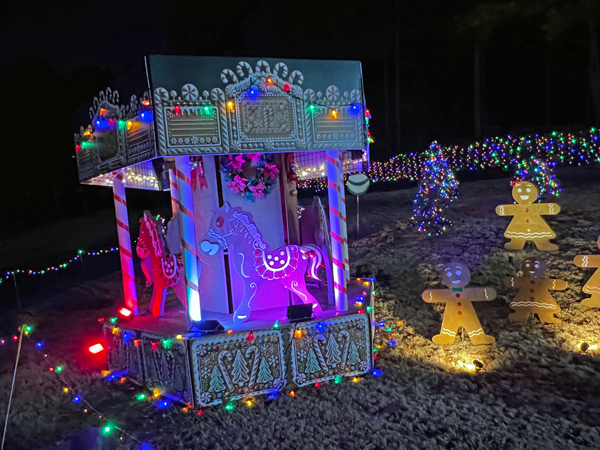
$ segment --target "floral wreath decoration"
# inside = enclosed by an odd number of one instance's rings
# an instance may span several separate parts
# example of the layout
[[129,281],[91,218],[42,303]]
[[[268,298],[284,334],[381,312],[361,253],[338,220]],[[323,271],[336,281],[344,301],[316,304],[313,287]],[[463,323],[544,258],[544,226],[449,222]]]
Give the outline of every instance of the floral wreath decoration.
[[254,154],[243,154],[223,156],[220,161],[221,165],[221,171],[228,186],[234,194],[241,196],[253,202],[258,198],[264,198],[271,192],[276,185],[279,171],[274,163],[275,157],[271,154],[252,153]]

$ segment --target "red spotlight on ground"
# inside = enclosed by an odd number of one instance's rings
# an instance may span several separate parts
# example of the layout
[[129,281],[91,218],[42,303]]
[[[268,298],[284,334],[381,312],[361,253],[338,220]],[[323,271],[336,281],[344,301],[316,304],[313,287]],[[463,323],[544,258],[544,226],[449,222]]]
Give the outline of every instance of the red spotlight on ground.
[[103,345],[100,343],[96,343],[88,347],[88,350],[91,354],[96,355],[105,350]]
[[134,313],[130,310],[124,307],[123,307],[119,309],[118,313],[121,318],[126,320],[132,318],[133,314]]

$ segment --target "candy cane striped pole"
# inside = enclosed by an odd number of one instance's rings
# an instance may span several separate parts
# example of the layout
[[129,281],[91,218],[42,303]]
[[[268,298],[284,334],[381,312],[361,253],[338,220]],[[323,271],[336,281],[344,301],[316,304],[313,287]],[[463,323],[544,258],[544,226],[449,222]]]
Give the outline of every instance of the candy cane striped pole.
[[123,282],[125,302],[126,307],[137,315],[139,313],[137,303],[137,295],[131,245],[125,189],[122,176],[120,173],[115,176],[113,183],[113,194],[117,221],[119,245]]
[[174,169],[169,169],[169,175],[170,189],[171,199],[172,213],[174,217],[179,210],[179,197],[177,183],[176,175]]
[[176,175],[179,198],[179,202],[178,206],[181,213],[181,231],[185,277],[188,320],[191,322],[199,322],[201,318],[200,298],[198,284],[198,271],[196,253],[196,243],[194,213],[193,198],[193,191],[191,183],[191,168],[189,156],[178,156],[176,159]]
[[329,149],[326,153],[327,167],[328,189],[329,211],[331,235],[332,262],[333,264],[332,268],[334,283],[334,295],[336,306],[338,310],[346,311],[348,307],[346,288],[346,282],[343,245],[346,237],[342,223],[345,222],[345,218],[341,212],[342,205],[341,194],[344,188],[343,184],[340,184],[340,178],[338,171],[340,170],[338,157],[339,151]]
[[345,268],[344,273],[347,286],[350,277],[349,274],[349,254],[348,247],[347,230],[345,192],[345,188],[342,153],[340,150],[338,153],[338,161],[339,163],[338,167],[339,183],[341,188],[340,192],[341,206],[340,211],[342,215],[342,219],[341,223],[342,227],[343,249],[344,263]]

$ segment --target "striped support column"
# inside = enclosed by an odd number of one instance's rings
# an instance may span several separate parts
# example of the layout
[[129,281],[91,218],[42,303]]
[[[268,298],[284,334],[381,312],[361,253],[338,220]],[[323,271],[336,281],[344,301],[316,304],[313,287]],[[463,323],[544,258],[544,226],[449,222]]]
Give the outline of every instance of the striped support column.
[[131,245],[125,189],[122,176],[119,172],[116,176],[113,182],[113,192],[115,207],[118,231],[119,246],[121,263],[125,301],[125,306],[137,315],[138,313],[136,284]]
[[176,177],[175,170],[169,168],[169,177],[170,189],[171,199],[172,213],[174,217],[179,210],[179,197]]
[[349,282],[349,258],[348,247],[347,230],[345,194],[345,186],[343,168],[343,162],[342,153],[340,150],[338,153],[338,161],[339,163],[338,168],[339,182],[341,189],[340,191],[341,205],[340,211],[342,215],[342,221],[341,223],[342,227],[341,234],[343,242],[343,248],[344,264],[345,268],[344,273],[345,274],[346,286]]
[[198,284],[198,271],[196,253],[196,243],[193,198],[193,191],[191,183],[191,168],[189,156],[178,156],[176,159],[176,169],[177,189],[179,196],[179,211],[181,211],[181,231],[185,277],[188,320],[191,322],[197,322],[201,320],[200,298]]
[[340,178],[338,172],[341,168],[339,165],[338,151],[329,149],[326,153],[327,165],[328,191],[329,211],[331,235],[332,263],[332,268],[334,284],[334,296],[337,310],[345,311],[348,309],[344,257],[344,252],[343,248],[345,235],[342,223],[345,222],[345,218],[341,211],[342,205],[342,198],[341,194],[344,188],[343,184],[340,184]]

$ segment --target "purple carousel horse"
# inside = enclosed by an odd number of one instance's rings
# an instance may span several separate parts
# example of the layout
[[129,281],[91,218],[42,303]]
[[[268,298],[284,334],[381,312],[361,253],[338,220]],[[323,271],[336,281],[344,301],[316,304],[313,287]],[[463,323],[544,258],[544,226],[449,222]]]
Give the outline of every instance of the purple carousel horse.
[[234,321],[239,323],[247,320],[252,310],[252,305],[257,289],[257,282],[270,282],[277,281],[294,293],[306,304],[312,303],[314,312],[322,310],[316,298],[308,292],[305,283],[305,273],[316,280],[320,280],[317,273],[322,260],[321,252],[317,246],[311,244],[302,246],[292,245],[283,246],[274,251],[269,251],[252,219],[252,215],[238,207],[233,208],[226,202],[225,205],[217,210],[211,220],[210,228],[207,234],[199,243],[198,248],[204,255],[213,256],[222,248],[230,254],[237,273],[244,280],[244,291],[242,299],[234,314]]

